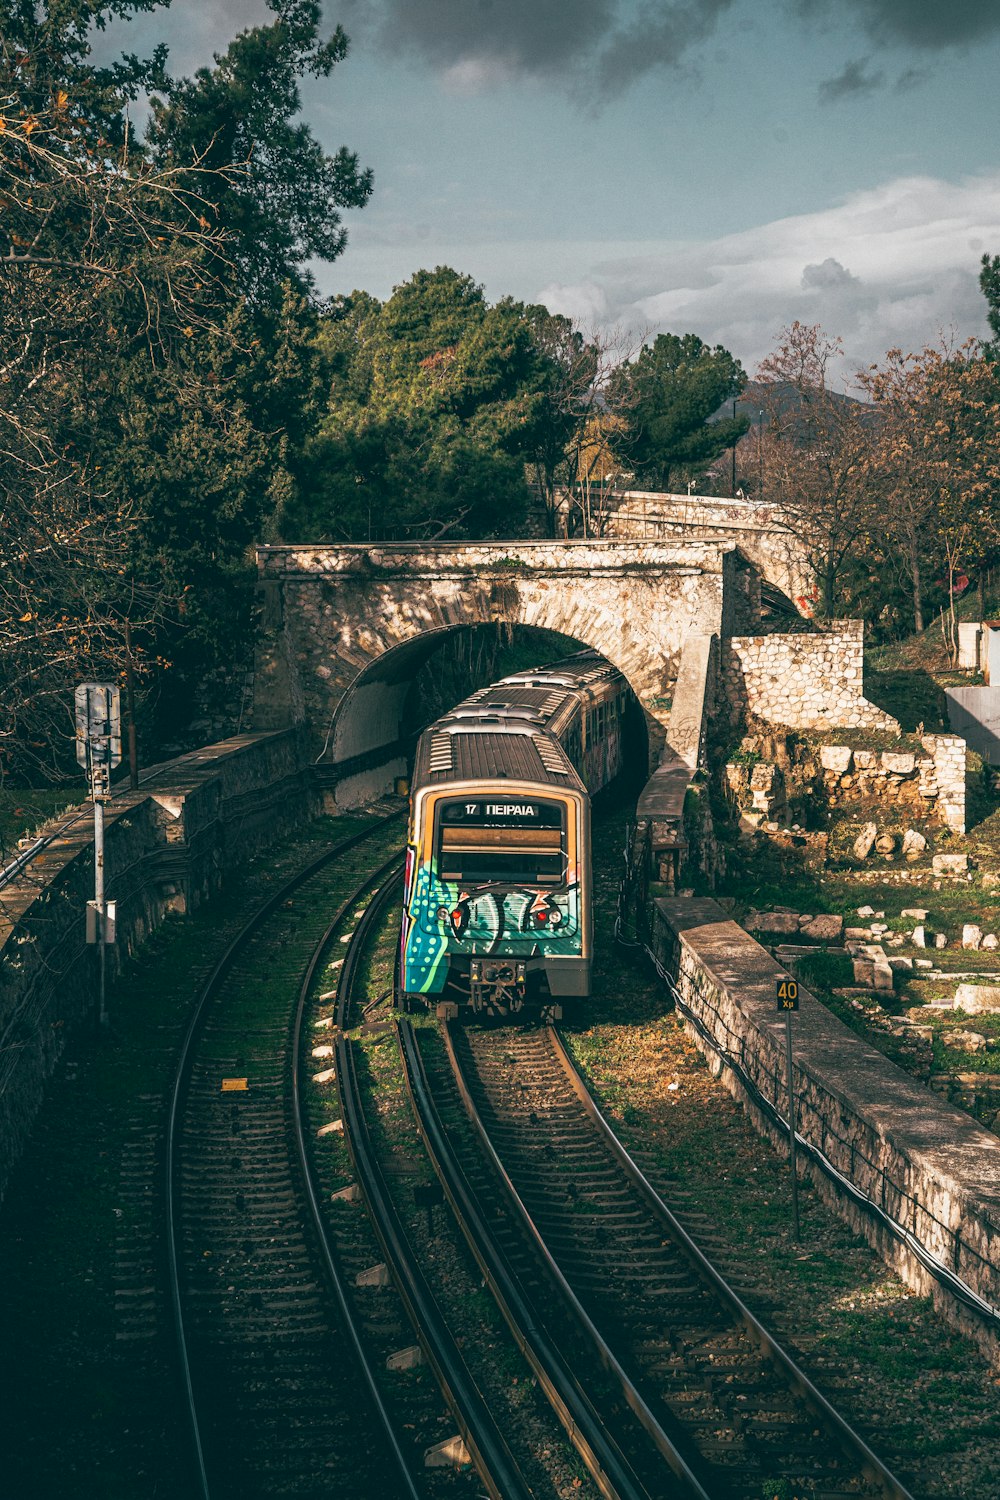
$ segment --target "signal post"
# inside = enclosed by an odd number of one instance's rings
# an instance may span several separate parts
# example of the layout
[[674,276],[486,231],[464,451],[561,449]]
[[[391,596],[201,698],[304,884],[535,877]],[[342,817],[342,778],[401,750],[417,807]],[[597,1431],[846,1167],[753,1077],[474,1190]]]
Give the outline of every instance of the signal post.
[[120,692],[116,685],[85,683],[77,687],[75,699],[76,745],[77,759],[86,772],[94,807],[94,848],[95,856],[94,899],[87,903],[86,942],[98,946],[98,1022],[102,1028],[108,1024],[106,1005],[106,967],[105,946],[115,941],[115,903],[107,903],[105,893],[104,846],[105,804],[110,794],[110,774],[121,762],[121,733]]
[[792,1065],[792,1014],[799,1010],[799,992],[798,981],[783,976],[776,981],[777,1010],[785,1015],[786,1062],[788,1097],[789,1146],[794,1237],[797,1242],[800,1238],[800,1229],[797,1188],[795,1107]]

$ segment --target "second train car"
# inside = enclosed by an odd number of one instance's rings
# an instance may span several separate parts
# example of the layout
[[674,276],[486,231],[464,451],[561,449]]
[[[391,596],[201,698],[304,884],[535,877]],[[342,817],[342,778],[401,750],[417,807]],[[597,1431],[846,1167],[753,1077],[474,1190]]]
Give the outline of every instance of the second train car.
[[623,767],[625,714],[631,694],[623,675],[596,653],[585,651],[538,669],[517,673],[477,692],[426,729],[418,742],[413,773],[402,926],[400,983],[405,1002],[454,1004],[505,1017],[527,1009],[560,1015],[564,999],[590,993],[593,925],[589,797],[609,784]]

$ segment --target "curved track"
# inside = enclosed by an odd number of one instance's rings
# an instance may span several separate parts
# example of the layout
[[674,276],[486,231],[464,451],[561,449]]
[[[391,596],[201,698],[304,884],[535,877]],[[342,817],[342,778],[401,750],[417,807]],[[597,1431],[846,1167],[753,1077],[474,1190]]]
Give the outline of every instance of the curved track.
[[[168,1133],[168,1242],[175,1321],[194,1441],[197,1492],[204,1496],[419,1494],[364,1352],[364,1340],[351,1325],[348,1301],[304,1211],[300,1143],[289,1106],[293,1067],[291,1009],[309,956],[324,939],[325,911],[346,918],[376,877],[375,827],[325,853],[273,896],[231,946],[203,990],[190,1024],[172,1100]],[[309,903],[296,901],[296,892],[309,881]]]
[[[554,1031],[446,1029],[452,1072],[439,1065],[433,1075],[451,1146],[477,1191],[482,1220],[499,1226],[507,1260],[518,1265],[525,1294],[556,1345],[580,1352],[575,1367],[614,1438],[650,1494],[705,1494],[730,1500],[759,1500],[764,1482],[783,1481],[790,1494],[834,1500],[876,1495],[908,1500],[906,1491],[758,1323],[688,1237],[601,1118]],[[471,1144],[468,1121],[455,1110],[459,1094],[478,1141],[479,1161]]]

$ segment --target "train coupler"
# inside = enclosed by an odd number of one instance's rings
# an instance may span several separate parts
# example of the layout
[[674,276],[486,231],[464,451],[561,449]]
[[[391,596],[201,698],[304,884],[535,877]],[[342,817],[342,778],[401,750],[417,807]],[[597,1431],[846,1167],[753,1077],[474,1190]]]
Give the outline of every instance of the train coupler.
[[473,959],[470,969],[470,997],[473,1011],[489,1014],[509,1015],[521,1010],[525,1004],[526,984],[526,969],[524,963],[513,960],[481,960]]

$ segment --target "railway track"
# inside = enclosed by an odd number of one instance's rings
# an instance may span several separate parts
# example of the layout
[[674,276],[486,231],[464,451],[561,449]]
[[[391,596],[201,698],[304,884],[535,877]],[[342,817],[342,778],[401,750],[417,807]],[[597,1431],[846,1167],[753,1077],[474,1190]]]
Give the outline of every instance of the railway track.
[[481,1226],[469,1234],[474,1253],[483,1258],[482,1227],[497,1242],[496,1259],[514,1276],[527,1319],[573,1366],[580,1396],[601,1418],[613,1465],[580,1448],[603,1494],[708,1495],[725,1500],[760,1500],[765,1484],[781,1485],[783,1494],[827,1500],[873,1495],[908,1500],[907,1492],[756,1320],[696,1246],[604,1123],[553,1029],[484,1030],[444,1027],[444,1048],[426,1043],[420,1050],[402,1025],[412,1073],[426,1075],[414,1091],[446,1188],[454,1200],[463,1181],[470,1189],[463,1213]]
[[[416,1454],[398,1435],[405,1418],[415,1426],[435,1420],[441,1403],[432,1392],[433,1417],[426,1412],[427,1394],[413,1396],[403,1415],[387,1411],[368,1355],[369,1339],[346,1287],[353,1267],[337,1264],[308,1210],[302,1158],[303,1127],[291,1105],[294,1067],[292,1011],[311,955],[330,939],[329,912],[347,927],[376,876],[399,861],[397,833],[362,834],[334,848],[274,895],[232,945],[204,989],[187,1035],[172,1102],[168,1135],[168,1246],[177,1337],[189,1407],[198,1493],[207,1496],[422,1495],[413,1477]],[[381,1297],[377,1313],[390,1340],[406,1342],[405,1320]]]

